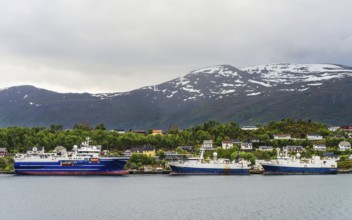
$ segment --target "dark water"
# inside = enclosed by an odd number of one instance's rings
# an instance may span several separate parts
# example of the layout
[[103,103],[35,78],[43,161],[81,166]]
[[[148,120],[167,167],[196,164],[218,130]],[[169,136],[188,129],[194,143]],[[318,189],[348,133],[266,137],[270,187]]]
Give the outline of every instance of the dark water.
[[4,220],[17,219],[35,220],[42,219],[64,220],[69,219],[318,219],[352,219],[352,175],[344,175],[320,176],[263,176],[259,175],[245,176],[179,176],[157,175],[132,175],[125,177],[61,177],[0,175],[0,187],[1,191],[0,204],[1,210],[0,219]]

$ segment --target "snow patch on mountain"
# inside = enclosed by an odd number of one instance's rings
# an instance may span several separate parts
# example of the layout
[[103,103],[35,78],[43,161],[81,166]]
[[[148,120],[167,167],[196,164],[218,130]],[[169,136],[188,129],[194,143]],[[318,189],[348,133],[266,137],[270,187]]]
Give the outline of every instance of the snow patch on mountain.
[[306,91],[311,88],[308,87],[306,88],[299,89],[296,91],[302,91],[300,92],[305,91]]
[[124,95],[128,95],[130,93],[99,93],[97,94],[91,94],[92,97],[95,97],[100,99],[101,100],[109,99],[115,97]]
[[193,87],[189,86],[187,87],[180,88],[183,90],[191,93],[200,93],[200,90],[193,89]]
[[212,74],[213,74],[222,70],[223,68],[223,66],[214,66],[212,67],[208,67],[196,70],[191,72],[191,74],[205,73]]
[[32,102],[29,102],[29,105],[37,107],[41,106],[39,105],[41,104],[36,104]]
[[306,85],[310,86],[319,86],[323,84],[321,83],[313,83],[309,84]]
[[302,82],[322,81],[329,80],[335,78],[343,78],[347,76],[352,76],[352,69],[347,69],[339,65],[329,64],[298,64],[281,63],[275,64],[262,65],[250,67],[240,69],[249,73],[250,74],[260,74],[263,81],[274,83],[281,83],[290,84]]
[[266,83],[253,80],[248,80],[249,82],[261,85],[267,87],[273,87],[268,83]]
[[261,92],[257,92],[255,93],[250,93],[246,95],[248,96],[255,96],[261,94]]
[[304,82],[320,81],[331,80],[329,79],[338,78],[344,78],[345,76],[341,74],[339,75],[335,75],[323,74],[320,76],[308,76],[305,80],[304,78]]
[[237,90],[231,89],[233,90],[223,90],[222,89],[221,94],[228,94],[233,93]]
[[[260,65],[251,67],[247,67],[240,69],[243,71],[249,72],[250,74],[257,73],[267,72],[270,74],[281,74],[289,72],[300,73],[325,72],[337,72],[342,71],[346,73],[346,69],[341,66],[332,64],[302,64],[280,63],[276,63],[278,64],[274,64]],[[352,73],[352,70],[347,70],[347,73],[348,72]]]
[[167,95],[167,98],[172,98],[174,95],[175,94],[179,91],[172,91],[170,95]]

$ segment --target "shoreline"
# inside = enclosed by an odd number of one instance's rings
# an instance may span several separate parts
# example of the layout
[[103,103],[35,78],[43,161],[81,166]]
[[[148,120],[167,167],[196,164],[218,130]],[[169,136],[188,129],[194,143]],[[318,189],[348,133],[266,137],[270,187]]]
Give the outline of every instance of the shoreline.
[[[145,175],[167,175],[171,173],[172,172],[171,170],[153,171],[146,171],[130,170],[126,170],[128,171],[127,175],[132,175],[136,174]],[[264,171],[262,170],[261,170],[254,169],[250,170],[250,175],[264,175]],[[337,174],[352,174],[352,169],[338,169]],[[15,174],[15,171],[0,171],[0,174]]]

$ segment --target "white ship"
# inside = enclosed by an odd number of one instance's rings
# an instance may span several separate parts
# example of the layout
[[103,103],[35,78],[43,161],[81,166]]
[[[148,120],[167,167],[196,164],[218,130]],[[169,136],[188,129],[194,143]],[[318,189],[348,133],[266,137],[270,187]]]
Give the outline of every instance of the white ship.
[[314,156],[309,159],[301,159],[301,155],[298,153],[293,157],[289,157],[286,149],[284,155],[280,154],[280,150],[278,147],[277,152],[277,159],[260,163],[264,170],[264,174],[337,174],[337,163],[335,158],[322,159],[318,156]]
[[221,158],[217,159],[217,154],[215,151],[213,154],[213,160],[208,161],[204,160],[204,149],[201,149],[201,153],[200,157],[189,158],[184,161],[170,162],[169,165],[172,170],[171,174],[192,174],[215,175],[249,175],[250,167],[248,161],[242,160],[239,162],[231,161],[228,159]]
[[101,147],[90,145],[90,140],[88,137],[85,142],[83,142],[79,148],[75,145],[70,153],[65,151],[53,153],[44,153],[44,150],[39,152],[35,146],[32,151],[26,154],[16,154],[14,161],[15,174],[36,175],[120,175],[127,174],[128,170],[124,170],[124,166],[129,158],[130,157],[107,157],[101,156]]

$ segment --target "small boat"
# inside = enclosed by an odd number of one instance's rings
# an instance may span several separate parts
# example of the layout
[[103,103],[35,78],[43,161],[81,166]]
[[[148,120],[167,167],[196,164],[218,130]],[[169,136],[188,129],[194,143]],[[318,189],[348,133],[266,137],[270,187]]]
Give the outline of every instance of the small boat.
[[314,156],[310,159],[301,159],[301,155],[298,153],[293,157],[289,157],[286,149],[284,155],[280,154],[280,150],[278,147],[277,152],[277,159],[275,160],[262,162],[261,165],[264,170],[264,174],[337,174],[337,163],[335,158],[322,159],[318,156]]
[[66,152],[44,153],[44,150],[40,152],[36,149],[26,154],[16,154],[14,160],[14,169],[16,174],[25,175],[121,175],[128,174],[128,170],[124,170],[124,166],[129,158],[130,157],[109,157],[101,156],[101,146],[90,145],[90,139],[86,137],[86,141],[82,143],[80,147],[74,146],[71,152]]
[[217,159],[217,154],[215,151],[213,154],[213,160],[204,160],[204,149],[201,149],[200,157],[187,158],[186,160],[182,161],[174,162],[170,162],[169,165],[172,171],[170,174],[172,175],[179,174],[207,175],[249,175],[250,167],[248,161],[242,160],[238,162],[232,161],[228,159],[221,158]]

